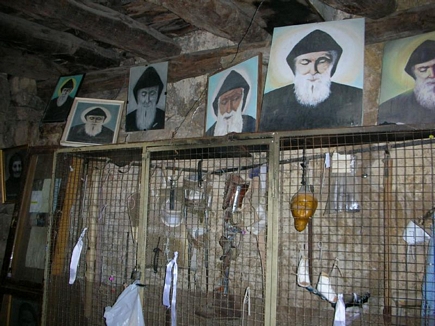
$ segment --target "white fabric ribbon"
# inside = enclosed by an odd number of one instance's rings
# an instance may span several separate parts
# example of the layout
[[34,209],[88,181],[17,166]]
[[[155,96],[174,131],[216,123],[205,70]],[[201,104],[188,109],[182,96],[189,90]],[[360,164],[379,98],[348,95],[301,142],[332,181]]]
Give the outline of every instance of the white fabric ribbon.
[[345,306],[343,298],[343,294],[338,294],[338,299],[335,308],[335,314],[334,319],[333,326],[344,326],[346,325],[346,321]]
[[87,229],[88,228],[84,228],[73,250],[70,266],[70,275],[69,284],[73,284],[75,281],[77,274],[77,269],[83,245],[83,238]]
[[248,286],[245,291],[244,297],[243,299],[242,316],[242,325],[245,325],[244,318],[245,320],[245,305],[249,306],[248,307],[247,312],[248,316],[251,316],[251,311],[250,294],[250,289]]
[[[163,305],[167,307],[167,308],[171,308],[171,326],[176,326],[176,297],[177,281],[178,267],[177,262],[178,252],[174,252],[174,258],[167,264],[166,271],[165,282],[163,296]],[[172,288],[172,299],[170,303],[171,286]]]

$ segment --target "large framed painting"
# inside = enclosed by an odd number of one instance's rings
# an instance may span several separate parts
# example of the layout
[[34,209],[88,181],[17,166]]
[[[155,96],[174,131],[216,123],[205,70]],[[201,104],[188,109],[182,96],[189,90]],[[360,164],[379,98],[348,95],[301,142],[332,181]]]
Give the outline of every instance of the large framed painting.
[[78,75],[63,76],[59,77],[57,84],[50,100],[45,110],[42,120],[43,123],[60,122],[65,122],[67,119],[73,103],[74,99],[78,92],[84,78],[85,74],[76,74]]
[[60,144],[67,146],[83,146],[109,144],[116,143],[119,131],[119,127],[124,107],[124,101],[83,98],[75,98]]
[[27,293],[21,293],[19,294],[4,294],[2,300],[2,305],[0,313],[0,324],[6,326],[16,326],[21,325],[32,326],[41,325],[42,300],[38,298],[34,298],[34,295],[30,295]]
[[[52,176],[53,156],[54,148],[39,148],[33,147],[28,150],[28,156],[25,182],[23,182],[23,188],[18,213],[17,223],[10,227],[9,238],[13,245],[8,244],[8,250],[4,256],[10,259],[7,263],[8,270],[5,282],[17,285],[22,284],[26,284],[28,289],[33,287],[38,288],[43,281],[44,274],[48,224],[48,217],[52,210],[50,203],[50,193],[52,186]],[[59,180],[56,179],[53,189],[60,189]]]
[[1,175],[2,195],[2,203],[13,203],[17,201],[21,193],[22,184],[25,168],[26,170],[27,152],[27,146],[20,146],[1,150],[2,151],[1,155],[2,159],[2,171]]
[[435,31],[432,32],[387,42],[384,47],[382,67],[381,89],[379,102],[378,121],[378,125],[385,124],[414,124],[418,125],[435,123],[435,86],[434,82],[435,62]]
[[244,133],[257,131],[260,98],[259,85],[261,78],[261,55],[258,55],[245,61],[228,68],[209,77],[208,82],[208,91],[205,127],[205,136],[222,136],[231,133]]
[[168,68],[168,62],[163,62],[146,66],[132,67],[130,70],[130,74],[128,94],[128,102],[127,106],[125,132],[142,131],[165,129],[166,92]]
[[362,125],[364,64],[364,18],[282,27],[274,29],[263,99],[259,131],[285,131],[358,126]]

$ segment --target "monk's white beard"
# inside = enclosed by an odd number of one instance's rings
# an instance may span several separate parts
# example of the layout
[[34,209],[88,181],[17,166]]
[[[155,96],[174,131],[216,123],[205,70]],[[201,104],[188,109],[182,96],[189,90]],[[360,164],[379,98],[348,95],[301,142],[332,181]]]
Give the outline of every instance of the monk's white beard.
[[156,106],[155,104],[148,107],[139,106],[137,110],[136,111],[136,124],[138,129],[141,130],[147,130],[151,128],[154,122],[156,114]]
[[328,73],[326,72],[323,74],[318,74],[315,81],[309,81],[308,79],[313,77],[310,75],[306,75],[296,74],[294,82],[296,99],[302,105],[307,106],[314,107],[326,100],[330,95],[330,89],[331,81]]
[[92,124],[85,124],[85,131],[88,135],[93,137],[94,136],[98,135],[102,130],[102,125],[100,124],[96,125]]
[[68,97],[68,95],[60,95],[57,99],[56,104],[57,102],[57,106],[62,106],[66,101]]
[[[234,132],[238,133],[242,132],[243,128],[243,124],[242,109],[241,107],[243,103],[241,102],[237,111],[233,111],[230,113],[226,113],[223,115],[218,113],[217,121],[214,132],[214,136],[221,136],[230,133]],[[232,116],[228,119],[224,118],[227,117]]]
[[417,80],[414,89],[414,93],[419,104],[428,109],[435,109],[435,81]]

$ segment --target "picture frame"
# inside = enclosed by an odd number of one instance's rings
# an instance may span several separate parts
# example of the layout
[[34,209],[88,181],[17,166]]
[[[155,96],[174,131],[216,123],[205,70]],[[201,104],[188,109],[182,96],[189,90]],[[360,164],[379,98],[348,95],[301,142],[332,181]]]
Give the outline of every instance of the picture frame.
[[38,325],[41,323],[42,307],[42,298],[37,298],[33,295],[29,295],[29,293],[21,293],[17,294],[4,294],[2,300],[2,304],[0,314],[0,324],[5,326],[24,325]]
[[60,144],[66,146],[84,146],[110,144],[116,143],[119,131],[120,123],[125,104],[125,101],[87,98],[76,97],[67,121],[64,132],[62,136]]
[[1,190],[2,198],[1,196],[2,203],[16,203],[21,193],[23,180],[27,166],[27,146],[19,146],[1,150],[1,161],[2,165],[1,169],[2,171],[0,175],[1,179]]
[[435,118],[433,111],[435,107],[433,93],[433,79],[430,74],[432,62],[435,58],[435,31],[393,40],[386,42],[383,51],[381,81],[377,125],[390,124],[423,125],[435,123]]
[[[19,207],[17,213],[17,221],[14,227],[10,228],[8,240],[11,245],[8,244],[5,256],[9,261],[3,264],[8,265],[8,272],[3,281],[12,285],[26,284],[28,288],[39,288],[43,281],[45,265],[45,250],[47,238],[49,216],[54,210],[50,203],[51,193],[52,189],[59,189],[61,179],[52,179],[52,170],[55,147],[32,147],[28,149],[27,158],[27,166],[26,175]],[[54,180],[54,186],[51,186]]]
[[363,104],[365,25],[364,17],[344,20],[279,27],[274,29],[273,33],[263,97],[259,128],[260,132],[305,130],[363,126]]
[[238,133],[253,132],[257,131],[260,113],[261,92],[259,92],[261,79],[261,67],[262,57],[261,53],[257,55],[210,76],[208,80],[207,109],[206,107],[205,128],[204,132],[206,136],[222,136],[233,132]]
[[77,74],[75,75],[68,75],[60,76],[58,80],[55,88],[49,102],[48,102],[43,115],[42,119],[42,123],[65,122],[67,119],[75,98],[79,90],[83,80],[86,74]]
[[[126,112],[125,127],[125,132],[130,132],[156,130],[161,130],[165,128],[166,96],[168,68],[168,61],[144,66],[139,66],[130,68],[128,95],[128,100]],[[138,118],[143,116],[143,120]],[[142,112],[147,114],[139,114]],[[151,90],[151,93],[146,90]]]

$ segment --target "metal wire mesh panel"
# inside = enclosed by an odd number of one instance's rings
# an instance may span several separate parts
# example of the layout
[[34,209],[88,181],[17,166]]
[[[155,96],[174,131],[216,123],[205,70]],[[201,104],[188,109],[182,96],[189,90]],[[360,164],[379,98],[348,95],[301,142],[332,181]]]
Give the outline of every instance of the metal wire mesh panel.
[[[428,315],[433,313],[433,302],[428,286],[425,291],[424,283],[430,285],[435,274],[429,270],[434,261],[428,253],[429,235],[418,227],[425,227],[429,234],[433,215],[429,213],[426,221],[422,218],[434,205],[433,185],[434,181],[433,153],[434,145],[427,133],[407,132],[398,134],[379,133],[292,138],[283,138],[281,142],[280,163],[279,238],[279,263],[277,301],[277,325],[332,325],[338,300],[342,296],[345,307],[346,325],[408,325],[433,324]],[[425,310],[424,302],[428,303],[429,309]]]
[[178,271],[176,301],[177,325],[264,325],[264,298],[266,250],[266,177],[269,148],[244,144],[239,146],[196,148],[156,149],[151,152],[148,212],[145,279],[147,286],[144,297],[144,312],[146,322],[150,325],[163,325],[170,320],[170,310],[162,305],[162,295],[167,263],[178,253]]
[[[137,263],[137,251],[139,216],[138,212],[140,197],[141,149],[125,149],[123,150],[88,151],[59,153],[56,162],[54,198],[53,203],[54,213],[52,224],[49,270],[45,294],[46,300],[46,325],[104,325],[103,315],[105,306],[112,306],[126,284],[131,284],[130,276]],[[80,237],[83,233],[83,249],[80,257],[75,281],[71,284],[70,266],[73,249]]]
[[[345,308],[346,325],[429,325],[434,323],[435,300],[433,226],[434,142],[433,131],[407,131],[367,132],[302,136],[295,137],[279,134],[213,143],[191,142],[144,145],[139,148],[120,148],[114,146],[107,150],[79,150],[63,151],[57,154],[49,258],[44,295],[46,325],[104,325],[104,307],[113,305],[126,286],[137,278],[146,285],[140,292],[146,325],[168,325],[175,319],[178,325],[332,325],[337,306],[342,303]],[[84,243],[75,282],[69,285],[71,252],[84,231]],[[166,276],[171,277],[168,297],[176,297],[176,316],[162,303]],[[178,265],[177,284],[173,284],[175,269],[166,267],[176,256]]]

